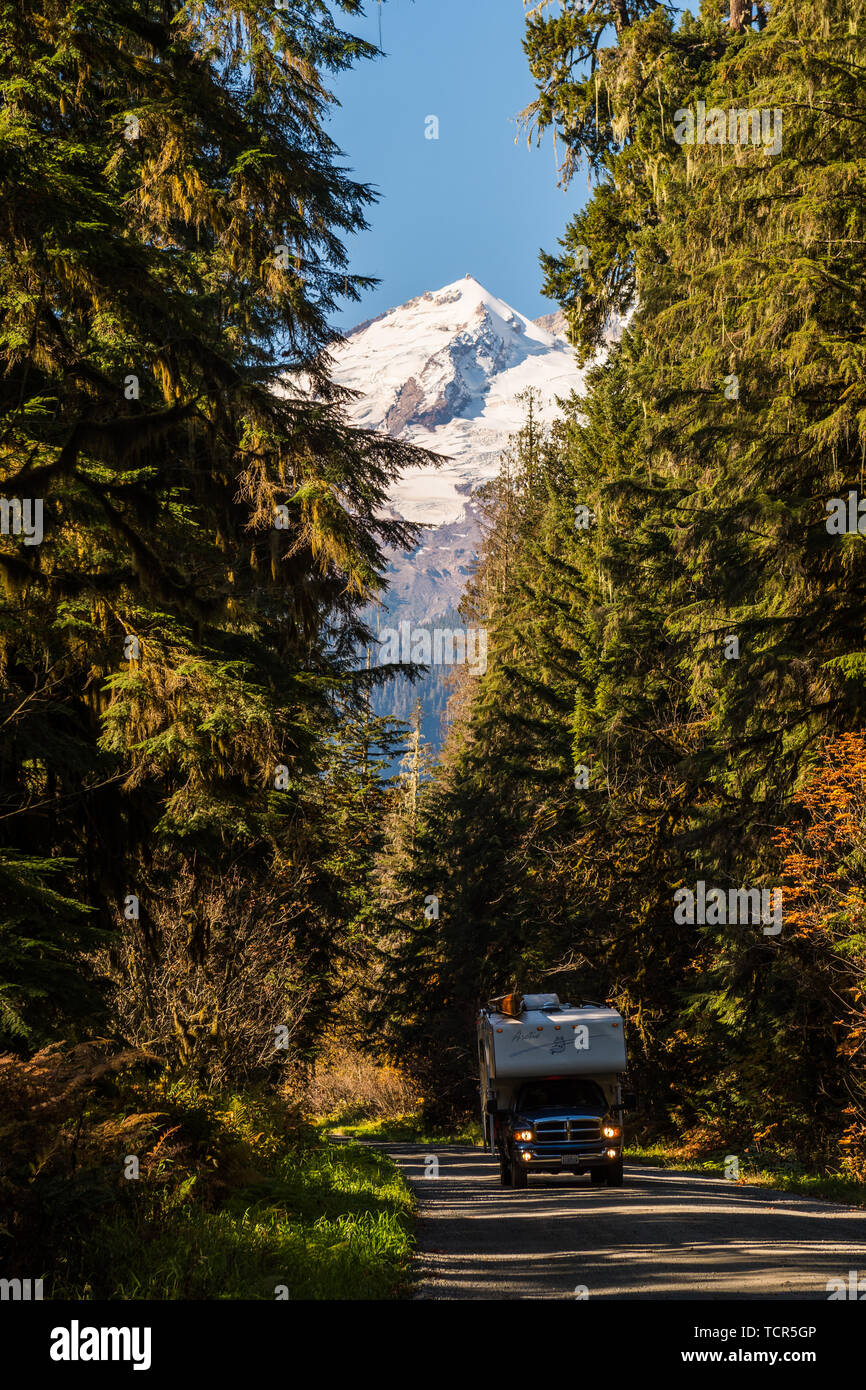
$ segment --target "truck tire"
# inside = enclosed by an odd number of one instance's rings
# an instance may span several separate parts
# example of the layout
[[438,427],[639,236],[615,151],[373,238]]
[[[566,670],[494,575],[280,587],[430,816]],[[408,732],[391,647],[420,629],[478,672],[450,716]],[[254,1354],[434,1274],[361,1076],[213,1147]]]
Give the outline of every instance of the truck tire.
[[503,1187],[511,1187],[511,1170],[510,1165],[505,1157],[500,1154],[499,1159],[500,1182]]
[[521,1190],[527,1188],[528,1175],[525,1169],[519,1166],[518,1161],[513,1161],[510,1166],[511,1186],[513,1190]]
[[621,1158],[617,1161],[607,1166],[606,1171],[606,1182],[608,1187],[621,1187],[623,1184],[623,1161]]
[[590,1170],[591,1185],[601,1185],[607,1183],[607,1169],[604,1167],[595,1167]]

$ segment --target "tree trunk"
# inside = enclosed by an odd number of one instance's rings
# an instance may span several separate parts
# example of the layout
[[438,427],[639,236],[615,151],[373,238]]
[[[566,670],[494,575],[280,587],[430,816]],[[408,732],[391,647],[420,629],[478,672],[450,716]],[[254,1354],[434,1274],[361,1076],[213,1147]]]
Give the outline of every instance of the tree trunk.
[[613,0],[613,16],[616,32],[619,37],[625,28],[629,27],[630,23],[626,2],[626,0]]
[[733,32],[741,33],[745,31],[746,24],[751,18],[752,7],[751,0],[730,0],[729,26]]

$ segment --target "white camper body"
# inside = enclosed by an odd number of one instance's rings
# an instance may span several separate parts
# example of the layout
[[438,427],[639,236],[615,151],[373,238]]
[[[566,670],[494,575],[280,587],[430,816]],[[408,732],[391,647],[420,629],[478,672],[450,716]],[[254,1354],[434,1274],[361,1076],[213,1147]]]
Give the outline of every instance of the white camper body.
[[623,1019],[615,1010],[595,1004],[561,1005],[556,995],[524,995],[520,1014],[500,1012],[493,1007],[480,1011],[477,1028],[481,1105],[485,1120],[485,1131],[491,1152],[495,1152],[493,1115],[510,1109],[522,1082],[534,1078],[584,1077],[595,1081],[602,1089],[611,1111],[621,1106],[621,1080],[627,1066]]

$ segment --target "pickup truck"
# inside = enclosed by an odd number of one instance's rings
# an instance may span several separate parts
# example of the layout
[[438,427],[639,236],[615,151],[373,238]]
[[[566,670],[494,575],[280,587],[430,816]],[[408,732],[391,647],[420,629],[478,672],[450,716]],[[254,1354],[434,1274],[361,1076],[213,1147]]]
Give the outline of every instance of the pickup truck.
[[489,1150],[498,1157],[502,1186],[525,1189],[530,1172],[589,1174],[592,1184],[623,1185],[623,1110],[633,1099],[622,1095],[621,1079],[626,1067],[623,1018],[614,1010],[597,1004],[562,1005],[555,994],[522,995],[512,994],[491,1001],[479,1014],[477,1027],[482,1113]]

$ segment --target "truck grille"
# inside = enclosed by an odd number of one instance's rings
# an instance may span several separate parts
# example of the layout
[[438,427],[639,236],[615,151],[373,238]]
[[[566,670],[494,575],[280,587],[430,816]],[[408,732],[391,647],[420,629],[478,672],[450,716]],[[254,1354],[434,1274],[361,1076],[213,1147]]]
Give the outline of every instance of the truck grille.
[[601,1138],[601,1121],[597,1119],[577,1119],[564,1118],[540,1121],[535,1124],[536,1143],[557,1145],[576,1142],[599,1142]]

